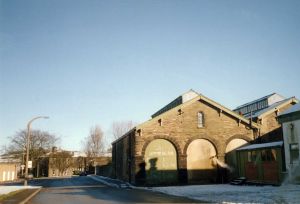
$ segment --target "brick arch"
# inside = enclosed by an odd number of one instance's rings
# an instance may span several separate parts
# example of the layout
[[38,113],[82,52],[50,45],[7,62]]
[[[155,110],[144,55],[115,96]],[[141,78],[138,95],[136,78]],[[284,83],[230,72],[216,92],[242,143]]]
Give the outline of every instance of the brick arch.
[[181,154],[182,156],[182,152],[180,146],[176,140],[174,138],[166,136],[155,136],[151,137],[147,138],[147,139],[144,143],[142,150],[142,154],[143,158],[145,156],[145,152],[148,145],[154,140],[158,139],[162,139],[166,140],[171,143],[174,147],[176,151],[177,155],[177,159]]
[[227,146],[230,142],[231,141],[234,139],[242,139],[248,142],[249,142],[253,139],[249,136],[237,134],[235,135],[234,135],[230,137],[226,140],[225,144],[222,149],[222,154],[226,155],[225,154],[226,148]]
[[249,141],[253,140],[250,136],[242,135],[236,134],[238,135],[234,135],[228,138],[225,143],[225,146],[227,146],[231,140],[236,139],[243,139],[248,142],[251,142]]
[[217,156],[219,151],[218,149],[219,145],[217,141],[214,139],[210,137],[204,136],[198,137],[200,136],[195,136],[197,137],[193,137],[189,139],[186,143],[184,147],[184,155],[187,155],[187,150],[190,144],[195,140],[200,139],[204,139],[210,142],[214,147],[216,151]]

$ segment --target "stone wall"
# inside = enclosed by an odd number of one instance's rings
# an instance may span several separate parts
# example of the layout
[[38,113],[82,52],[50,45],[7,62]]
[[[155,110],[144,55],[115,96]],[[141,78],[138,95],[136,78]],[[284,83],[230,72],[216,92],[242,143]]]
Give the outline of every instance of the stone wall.
[[[226,145],[232,140],[237,138],[249,141],[253,140],[256,133],[253,128],[231,115],[225,112],[222,112],[217,108],[203,101],[196,101],[190,104],[179,106],[137,127],[141,133],[136,132],[135,141],[135,150],[134,155],[135,161],[133,170],[137,174],[140,170],[140,166],[144,161],[145,150],[150,142],[156,139],[164,139],[170,141],[174,146],[178,154],[178,167],[179,177],[182,182],[186,181],[187,161],[187,149],[192,142],[197,139],[205,139],[212,143],[215,148],[217,153],[217,158],[224,163]],[[204,115],[204,127],[198,127],[198,112],[202,112]]]
[[278,113],[283,112],[292,106],[292,104],[287,104],[279,109],[277,113],[275,111],[268,114],[259,121],[254,121],[259,123],[260,129],[260,136],[257,141],[257,142],[261,143],[262,141],[263,143],[268,142],[281,141],[283,140],[283,136],[281,124],[278,122],[277,117]]

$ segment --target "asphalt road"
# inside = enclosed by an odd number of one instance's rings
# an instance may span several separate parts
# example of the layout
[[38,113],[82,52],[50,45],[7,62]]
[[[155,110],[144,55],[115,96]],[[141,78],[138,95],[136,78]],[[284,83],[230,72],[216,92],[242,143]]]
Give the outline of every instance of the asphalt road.
[[181,197],[172,196],[160,193],[153,192],[145,190],[135,189],[113,188],[100,183],[101,182],[96,181],[89,177],[84,176],[82,177],[63,178],[47,179],[41,179],[35,180],[30,182],[30,185],[38,185],[43,186],[43,189],[33,198],[27,203],[32,204],[78,204],[85,203],[83,204],[106,203],[196,203],[200,201],[197,201]]

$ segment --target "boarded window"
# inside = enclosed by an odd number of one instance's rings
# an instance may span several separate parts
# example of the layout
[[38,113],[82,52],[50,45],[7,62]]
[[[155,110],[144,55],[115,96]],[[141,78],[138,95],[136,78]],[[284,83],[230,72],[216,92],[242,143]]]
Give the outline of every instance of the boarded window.
[[202,112],[198,112],[198,127],[200,128],[204,127],[204,114]]

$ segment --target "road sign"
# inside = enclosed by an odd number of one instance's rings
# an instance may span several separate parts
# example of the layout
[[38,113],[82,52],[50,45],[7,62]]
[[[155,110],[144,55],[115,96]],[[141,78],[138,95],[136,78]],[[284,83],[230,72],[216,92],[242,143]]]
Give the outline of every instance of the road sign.
[[32,168],[32,161],[28,161],[28,168]]

